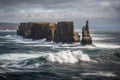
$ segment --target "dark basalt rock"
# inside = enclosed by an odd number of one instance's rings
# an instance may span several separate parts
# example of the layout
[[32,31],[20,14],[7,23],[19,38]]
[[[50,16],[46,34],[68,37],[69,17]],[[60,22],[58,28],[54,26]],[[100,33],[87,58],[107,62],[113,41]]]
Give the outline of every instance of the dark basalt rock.
[[30,22],[28,23],[21,23],[18,30],[17,29],[17,34],[22,36],[26,38],[32,38],[33,40],[46,38],[49,42],[50,41],[53,40],[54,36],[54,33],[53,35],[55,28],[56,30],[56,24],[55,23],[41,22],[36,23],[38,22]]
[[21,23],[19,27],[18,28],[20,29],[17,30],[17,34],[23,36],[25,36],[25,32],[27,25],[27,23]]
[[88,23],[88,21],[86,21],[86,25],[82,28],[82,37],[81,44],[84,45],[92,45],[92,39],[90,35]]
[[80,41],[80,37],[79,33],[75,32],[74,31],[74,27],[73,22],[68,22],[64,21],[66,22],[58,22],[58,24],[51,22],[33,22],[25,23],[21,23],[18,30],[17,29],[17,34],[22,36],[26,38],[32,38],[33,40],[40,39],[44,39],[44,38],[48,41],[52,41],[50,40],[57,42],[67,42],[67,43],[71,42],[69,43],[74,42],[78,42]]
[[55,37],[54,41],[57,42],[73,42],[74,40],[73,36],[74,28],[73,22],[58,22],[57,27],[57,29],[55,31]]

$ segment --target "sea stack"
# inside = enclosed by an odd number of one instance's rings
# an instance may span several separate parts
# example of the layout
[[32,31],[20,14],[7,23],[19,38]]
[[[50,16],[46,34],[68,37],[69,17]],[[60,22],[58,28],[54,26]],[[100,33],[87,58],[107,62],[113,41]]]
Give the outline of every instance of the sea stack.
[[86,21],[86,25],[82,28],[82,38],[81,43],[83,46],[86,45],[92,45],[92,39],[90,35],[89,28],[88,21]]
[[56,26],[56,23],[50,22],[30,22],[28,23],[21,23],[18,30],[17,29],[17,34],[22,36],[26,38],[32,38],[33,40],[40,39],[44,39],[44,38],[48,41],[50,41],[54,39],[54,32],[56,28],[57,24]]
[[73,40],[73,35],[74,29],[73,22],[58,22],[57,27],[57,29],[55,31],[55,37],[54,41],[57,42],[73,42],[74,38]]
[[57,24],[53,22],[35,22],[21,23],[19,27],[18,26],[17,34],[22,36],[26,38],[29,38],[34,40],[41,39],[46,39],[48,41],[60,42],[67,43],[76,42],[80,42],[80,36],[78,32],[74,32],[74,25],[72,21],[60,21],[62,22],[58,22]]

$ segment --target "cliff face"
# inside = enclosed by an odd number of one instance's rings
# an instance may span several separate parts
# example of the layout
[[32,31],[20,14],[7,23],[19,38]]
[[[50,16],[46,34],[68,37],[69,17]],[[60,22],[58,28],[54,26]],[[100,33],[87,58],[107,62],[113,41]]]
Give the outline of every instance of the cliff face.
[[57,29],[55,31],[55,37],[54,41],[57,42],[73,42],[74,41],[73,36],[74,29],[73,22],[58,22],[57,27]]
[[41,39],[45,38],[50,41],[51,40],[53,40],[54,34],[53,35],[55,28],[56,30],[56,24],[55,23],[41,22],[36,23],[38,22],[31,22],[29,23],[21,23],[18,30],[17,29],[17,34],[22,36],[26,38],[32,38],[33,40],[37,39]]
[[18,30],[17,29],[17,34],[22,36],[26,38],[32,38],[33,40],[38,39],[42,39],[44,38],[48,40],[46,41],[50,41],[52,40],[56,42],[69,42],[67,43],[72,42],[78,42],[80,41],[80,37],[78,33],[76,32],[74,32],[74,27],[73,22],[58,22],[58,24],[51,22],[30,22],[28,23],[21,23]]
[[91,38],[89,30],[88,21],[86,21],[86,25],[82,28],[82,37],[81,44],[84,45],[91,45],[92,43],[92,38]]
[[25,36],[25,32],[27,25],[27,23],[21,23],[19,27],[18,28],[20,29],[17,30],[17,34],[23,36]]

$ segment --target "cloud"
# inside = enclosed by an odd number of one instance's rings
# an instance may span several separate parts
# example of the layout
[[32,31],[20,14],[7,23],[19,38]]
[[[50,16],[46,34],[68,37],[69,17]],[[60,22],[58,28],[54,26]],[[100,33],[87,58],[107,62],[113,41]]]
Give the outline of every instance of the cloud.
[[15,22],[30,21],[49,21],[54,20],[52,21],[59,20],[70,20],[85,19],[89,19],[106,18],[120,18],[120,1],[118,0],[85,0],[11,0],[13,1],[7,0],[0,0],[0,21],[11,21]]

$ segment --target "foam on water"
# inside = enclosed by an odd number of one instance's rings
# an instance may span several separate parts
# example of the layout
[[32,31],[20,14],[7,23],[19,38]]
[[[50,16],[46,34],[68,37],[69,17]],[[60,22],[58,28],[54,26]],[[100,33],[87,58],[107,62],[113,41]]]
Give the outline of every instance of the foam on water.
[[47,53],[43,53],[39,54],[41,53],[36,54],[34,53],[35,54],[30,53],[32,54],[29,54],[25,53],[27,54],[23,53],[22,54],[20,53],[8,54],[4,54],[0,55],[1,59],[0,57],[0,60],[24,60],[34,58],[39,58],[37,57],[42,58],[44,58],[49,61],[53,62],[64,63],[75,63],[81,61],[90,61],[90,57],[86,54],[85,54],[81,51],[80,50],[76,51],[72,51],[68,50],[66,51],[62,51],[55,53],[50,53],[52,52]]
[[109,39],[113,39],[113,37],[92,37],[93,40],[104,40]]
[[99,76],[112,77],[116,77],[116,75],[110,72],[97,71],[96,72],[90,73],[83,73],[80,75],[86,75],[84,76],[88,75],[86,76],[91,75],[91,76],[94,75]]
[[48,61],[62,63],[76,63],[80,61],[90,61],[90,57],[86,54],[82,54],[84,53],[81,51],[73,51],[67,50],[69,51],[61,51],[57,53],[48,53],[45,57]]
[[38,53],[39,54],[35,54],[34,52],[34,54],[20,53],[11,53],[7,54],[4,54],[0,55],[0,60],[24,60],[32,58],[37,58],[41,56],[42,56],[42,55]]
[[0,30],[0,32],[16,32],[16,30],[12,30],[6,29],[8,30]]
[[22,37],[23,36],[13,35],[6,35],[5,37],[9,39],[11,40],[9,41],[13,41],[17,43],[41,43],[45,42],[46,39],[36,40],[35,41],[31,39],[27,39]]
[[40,44],[35,44],[29,45],[31,44],[27,45],[24,46],[33,46],[34,47],[39,46],[37,47],[42,46],[49,46],[47,47],[52,46],[53,49],[60,48],[74,48],[72,49],[77,48],[88,48],[92,49],[101,48],[107,48],[107,49],[111,48],[109,49],[114,48],[120,48],[120,45],[109,43],[110,44],[102,42],[98,42],[94,41],[95,40],[99,40],[110,39],[113,37],[108,37],[104,38],[106,37],[102,38],[98,37],[93,37],[93,43],[95,46],[87,45],[88,46],[83,46],[79,43],[67,44],[57,43],[51,42],[53,41],[49,42],[45,41],[45,39],[37,40],[33,41],[32,39],[26,39],[20,36],[16,35],[6,35],[5,37],[11,40],[8,41],[13,41],[17,43],[38,43]]
[[120,48],[120,45],[114,44],[104,43],[96,42],[93,44],[95,44],[97,48],[102,48],[111,49]]

